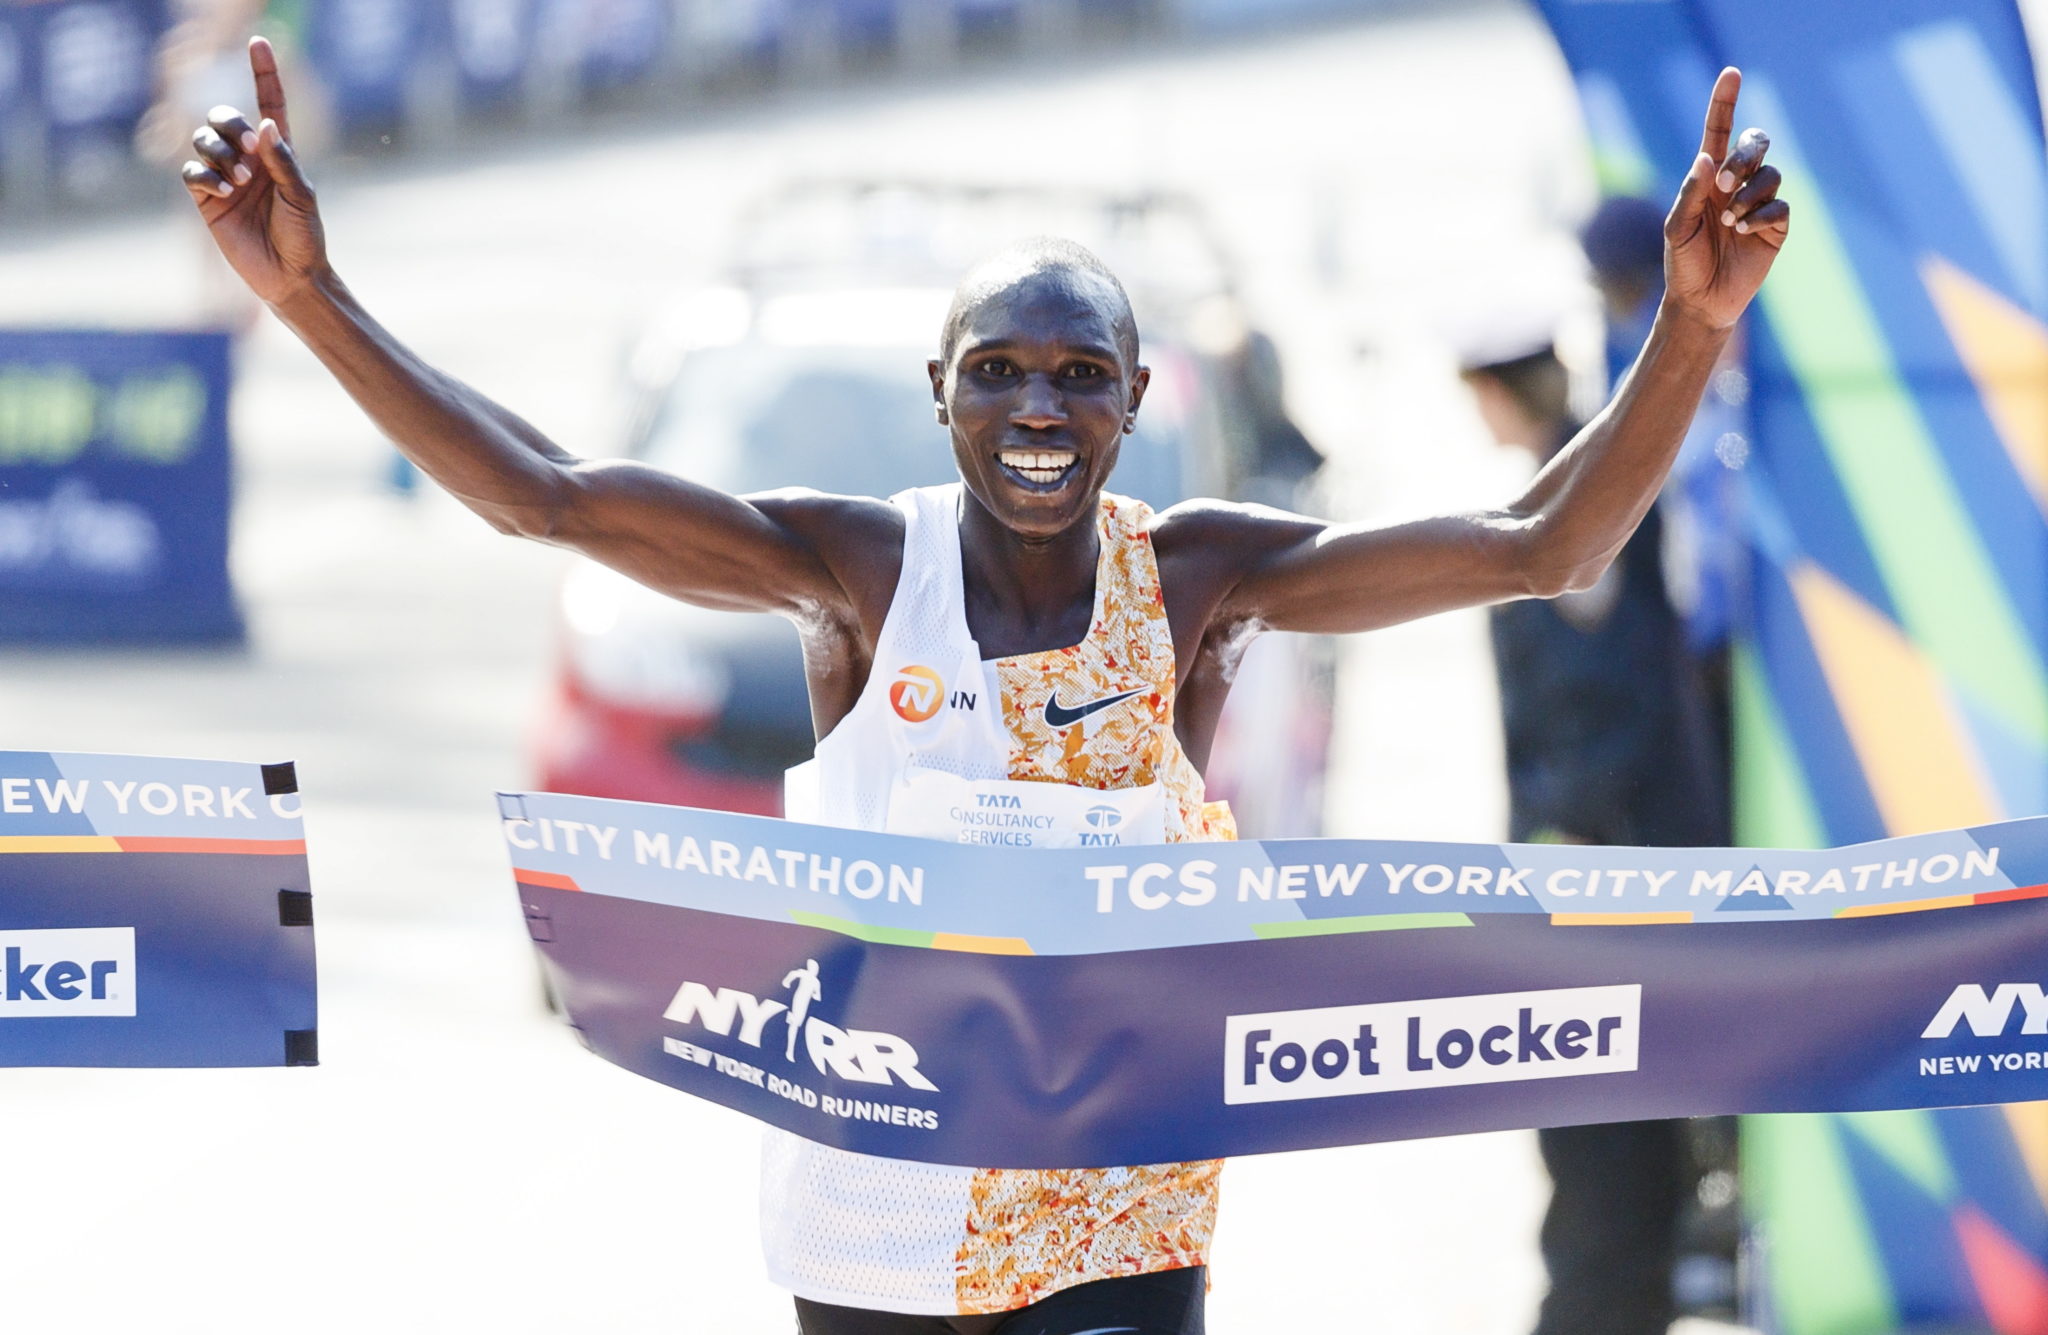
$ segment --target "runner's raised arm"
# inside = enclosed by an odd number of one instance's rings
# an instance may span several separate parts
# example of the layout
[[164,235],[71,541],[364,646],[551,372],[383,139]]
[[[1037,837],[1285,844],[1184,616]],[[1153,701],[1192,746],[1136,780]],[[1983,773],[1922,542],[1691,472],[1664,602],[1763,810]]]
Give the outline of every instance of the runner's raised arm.
[[[1729,149],[1740,74],[1728,68],[1716,81],[1699,149],[1665,225],[1667,289],[1652,335],[1611,404],[1542,470],[1515,504],[1498,511],[1439,517],[1386,527],[1338,526],[1272,513],[1196,509],[1161,517],[1161,552],[1228,545],[1238,553],[1243,574],[1229,590],[1219,589],[1212,622],[1224,631],[1236,626],[1337,633],[1371,629],[1449,609],[1586,588],[1596,580],[1654,502],[1730,331],[1757,291],[1786,237],[1790,208],[1776,197],[1780,174],[1762,161],[1769,139],[1751,128]],[[1168,536],[1178,523],[1190,532]]]
[[844,498],[782,496],[745,501],[632,461],[588,461],[566,452],[509,410],[421,360],[367,314],[330,266],[316,197],[291,148],[285,98],[273,50],[261,37],[249,44],[260,118],[255,125],[233,107],[216,107],[192,139],[198,157],[184,165],[183,179],[216,243],[239,277],[294,331],[387,436],[434,480],[499,530],[576,549],[670,595],[708,606],[843,621],[856,611],[844,584],[807,534],[869,522],[887,527],[893,512],[885,504]]

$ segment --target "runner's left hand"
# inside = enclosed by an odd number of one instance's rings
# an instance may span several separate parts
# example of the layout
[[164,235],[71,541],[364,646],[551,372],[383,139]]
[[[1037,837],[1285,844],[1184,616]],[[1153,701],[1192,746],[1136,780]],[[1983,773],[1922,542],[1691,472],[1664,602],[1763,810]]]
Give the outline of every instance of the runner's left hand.
[[1683,312],[1717,329],[1732,326],[1757,292],[1787,236],[1790,206],[1776,196],[1782,178],[1776,168],[1763,163],[1770,137],[1755,127],[1744,130],[1730,151],[1730,139],[1741,78],[1739,70],[1725,68],[1716,80],[1705,121],[1700,148],[1665,224],[1666,298]]

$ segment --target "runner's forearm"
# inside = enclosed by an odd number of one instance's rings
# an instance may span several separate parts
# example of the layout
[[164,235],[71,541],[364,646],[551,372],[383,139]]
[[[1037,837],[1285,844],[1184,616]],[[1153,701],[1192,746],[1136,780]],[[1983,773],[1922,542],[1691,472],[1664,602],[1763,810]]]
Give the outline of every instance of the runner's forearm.
[[546,537],[570,489],[565,469],[577,460],[524,421],[475,390],[426,364],[370,316],[331,270],[272,307],[278,316],[308,347],[377,426],[408,457],[439,484],[501,531]]
[[1531,592],[1549,594],[1589,586],[1623,546],[1656,497],[1686,435],[1710,376],[1730,333],[1691,318],[1667,301],[1659,312],[1649,340],[1608,406],[1544,467],[1511,511],[1527,521],[1524,563]]

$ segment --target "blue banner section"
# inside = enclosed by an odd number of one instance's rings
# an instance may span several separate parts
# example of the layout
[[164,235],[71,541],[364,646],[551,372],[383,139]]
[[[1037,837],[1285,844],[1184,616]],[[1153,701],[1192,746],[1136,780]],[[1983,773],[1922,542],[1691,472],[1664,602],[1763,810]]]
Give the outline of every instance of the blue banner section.
[[1949,1106],[2048,1096],[2048,1000],[2038,968],[2048,936],[2048,818],[1817,853],[1298,841],[1018,852],[599,799],[529,794],[500,797],[526,918],[569,1016],[593,1050],[622,1066],[817,1140],[862,1152],[963,1165],[1058,1168],[1163,1161],[1508,1128],[1711,1113]]
[[0,640],[59,642],[237,641],[244,631],[227,570],[230,474],[228,433],[229,343],[225,334],[0,329]]
[[317,1018],[311,898],[293,766],[97,755],[0,752],[0,1066],[118,1066],[163,1067],[305,1065],[317,1061]]
[[50,129],[68,134],[91,136],[123,145],[149,103],[154,81],[152,62],[156,43],[168,23],[169,5],[163,0],[49,0],[16,8],[15,17],[6,24],[6,40],[15,50],[14,79],[0,78],[0,90],[11,82],[32,92]]
[[405,120],[411,97],[411,84],[424,64],[435,8],[408,0],[320,0],[307,8],[303,38],[308,56],[318,73],[339,124],[348,131],[396,129]]

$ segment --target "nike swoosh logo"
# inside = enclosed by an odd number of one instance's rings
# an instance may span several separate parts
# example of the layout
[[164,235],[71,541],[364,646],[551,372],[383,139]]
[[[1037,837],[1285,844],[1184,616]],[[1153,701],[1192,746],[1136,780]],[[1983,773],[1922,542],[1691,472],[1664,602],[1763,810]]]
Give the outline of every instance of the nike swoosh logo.
[[1045,722],[1053,728],[1066,728],[1078,722],[1089,715],[1140,694],[1143,687],[1088,702],[1077,707],[1067,707],[1060,704],[1056,690],[1046,703],[1043,714]]

